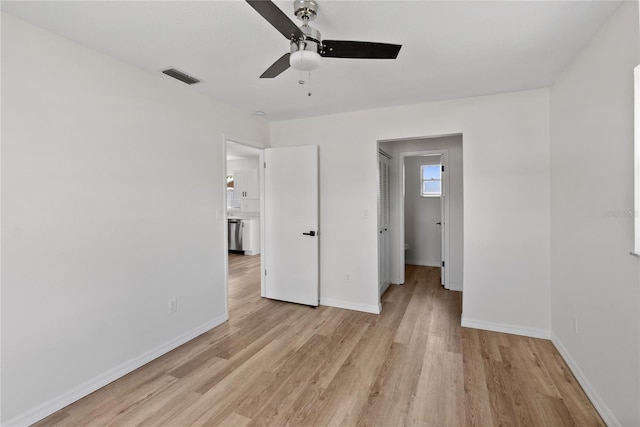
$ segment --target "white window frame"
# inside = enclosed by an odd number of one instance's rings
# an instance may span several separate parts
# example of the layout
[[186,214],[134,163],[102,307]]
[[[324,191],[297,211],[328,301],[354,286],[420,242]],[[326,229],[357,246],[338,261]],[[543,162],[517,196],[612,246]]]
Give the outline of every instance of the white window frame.
[[[421,197],[441,197],[442,193],[442,164],[428,164],[426,165],[420,165],[420,189]],[[424,174],[423,169],[426,167],[438,167],[439,169],[440,178],[436,179],[424,179]],[[440,183],[440,192],[436,193],[424,193],[424,182],[426,181],[432,182],[439,181]]]

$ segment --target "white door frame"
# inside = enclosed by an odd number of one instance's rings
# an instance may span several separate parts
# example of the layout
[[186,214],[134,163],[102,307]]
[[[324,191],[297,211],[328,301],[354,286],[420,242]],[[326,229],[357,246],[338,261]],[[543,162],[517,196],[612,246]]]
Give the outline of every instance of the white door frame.
[[[445,169],[443,175],[444,188],[442,189],[444,196],[441,200],[444,207],[444,215],[441,220],[444,225],[444,232],[441,238],[443,247],[442,260],[445,264],[444,287],[449,290],[450,245],[449,214],[449,163],[448,159],[449,149],[436,149],[434,150],[426,150],[402,152],[398,152],[398,193],[399,197],[398,210],[398,233],[396,241],[396,250],[399,256],[400,266],[404,266],[405,260],[404,240],[405,240],[405,181],[405,172],[404,168],[405,158],[412,157],[441,155],[441,162]],[[404,267],[400,272],[402,283],[405,281]]]
[[[224,222],[224,272],[225,292],[224,299],[226,318],[229,319],[228,300],[228,282],[229,278],[228,263],[229,259],[228,254],[228,225],[226,182],[227,172],[227,142],[233,142],[257,150],[259,155],[259,165],[264,165],[263,151],[265,147],[260,143],[244,138],[237,137],[227,134],[223,134],[223,173],[222,177],[224,185],[222,190],[223,210],[222,218]],[[264,213],[264,168],[259,166],[259,184],[260,206],[260,211]],[[261,245],[260,260],[261,266],[264,265],[264,229],[263,216],[261,213],[260,217],[260,247]],[[265,296],[265,286],[264,275],[261,268],[260,272],[261,280],[261,296]],[[217,213],[215,217],[220,217]]]

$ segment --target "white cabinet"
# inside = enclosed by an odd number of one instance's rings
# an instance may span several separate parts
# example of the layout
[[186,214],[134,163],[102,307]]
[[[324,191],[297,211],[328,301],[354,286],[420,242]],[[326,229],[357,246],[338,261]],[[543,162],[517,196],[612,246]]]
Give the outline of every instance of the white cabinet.
[[256,168],[251,170],[239,170],[233,172],[234,184],[234,198],[238,200],[247,199],[259,199],[258,171]]
[[260,222],[258,218],[252,218],[250,219],[246,219],[242,221],[243,227],[242,234],[243,232],[243,243],[242,248],[246,255],[255,255],[260,253]]

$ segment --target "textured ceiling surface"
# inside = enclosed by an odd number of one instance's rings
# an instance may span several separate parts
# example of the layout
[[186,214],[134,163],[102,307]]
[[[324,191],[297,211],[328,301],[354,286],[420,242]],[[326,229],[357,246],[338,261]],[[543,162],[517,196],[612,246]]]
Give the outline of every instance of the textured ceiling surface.
[[[371,60],[324,58],[321,67],[310,74],[290,69],[274,79],[259,79],[260,74],[289,49],[289,42],[243,0],[224,1],[1,1],[3,11],[152,73],[173,66],[202,80],[190,88],[251,114],[260,109],[268,120],[280,120],[364,109],[548,87],[621,3],[616,1],[350,1],[319,0],[318,18],[311,23],[325,38],[403,44],[397,60]],[[292,1],[275,1],[277,5],[296,22]]]

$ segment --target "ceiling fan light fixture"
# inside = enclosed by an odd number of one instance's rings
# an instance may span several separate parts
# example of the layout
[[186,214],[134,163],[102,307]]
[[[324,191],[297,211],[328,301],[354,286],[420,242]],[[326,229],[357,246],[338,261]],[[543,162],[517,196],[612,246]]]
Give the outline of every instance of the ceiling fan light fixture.
[[277,59],[259,78],[275,78],[290,67],[303,71],[312,71],[319,67],[323,58],[391,59],[395,59],[398,55],[401,45],[385,43],[338,40],[323,40],[319,31],[308,24],[318,15],[318,0],[294,0],[294,13],[304,23],[300,28],[271,0],[247,0],[245,1],[290,42],[290,52],[283,55]]
[[290,66],[298,70],[305,71],[311,71],[317,69],[321,64],[321,56],[316,52],[308,50],[304,50],[300,49],[290,54]]

